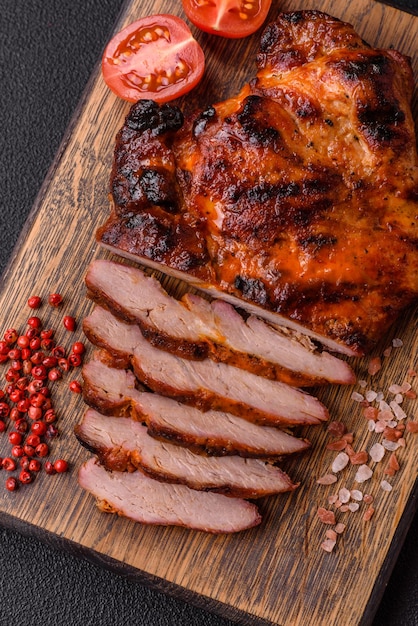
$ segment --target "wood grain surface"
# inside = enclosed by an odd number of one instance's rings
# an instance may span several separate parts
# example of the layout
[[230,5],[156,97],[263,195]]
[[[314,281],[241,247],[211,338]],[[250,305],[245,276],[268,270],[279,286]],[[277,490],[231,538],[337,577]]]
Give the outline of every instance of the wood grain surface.
[[[177,528],[147,527],[98,511],[92,498],[77,486],[77,467],[90,456],[76,441],[72,428],[80,421],[84,408],[81,398],[69,391],[65,380],[54,386],[61,435],[53,444],[53,456],[71,459],[72,471],[62,476],[40,475],[34,484],[14,493],[0,492],[0,522],[39,537],[54,538],[58,544],[106,564],[163,590],[245,624],[309,625],[356,625],[370,622],[416,506],[415,490],[418,455],[418,440],[409,436],[406,448],[399,450],[400,470],[390,481],[394,490],[386,494],[380,487],[386,463],[377,465],[372,479],[360,488],[374,496],[375,515],[370,522],[363,522],[364,502],[357,513],[337,513],[337,519],[348,525],[331,554],[320,549],[327,528],[317,518],[317,511],[339,487],[355,488],[353,467],[341,472],[341,479],[329,488],[316,484],[316,479],[328,471],[336,453],[324,448],[329,439],[325,428],[311,428],[304,431],[313,443],[313,453],[287,462],[284,468],[302,486],[294,493],[260,501],[263,523],[259,528],[229,536],[213,536]],[[56,290],[66,297],[62,311],[46,307],[40,312],[46,324],[58,327],[64,310],[80,319],[93,308],[85,296],[83,278],[88,264],[95,256],[110,257],[94,243],[94,232],[108,215],[108,182],[115,135],[129,106],[107,91],[97,66],[22,234],[1,283],[0,306],[2,327],[23,326],[28,316],[27,297],[35,292],[44,296]],[[316,7],[352,23],[368,42],[379,47],[392,46],[411,57],[416,78],[418,74],[418,19],[373,1],[299,1],[273,2],[270,19],[282,10]],[[259,34],[244,40],[225,40],[194,31],[208,58],[205,79],[183,106],[206,105],[233,95],[254,73]],[[371,355],[382,355],[394,337],[400,337],[404,343],[383,360],[383,369],[372,379],[367,375],[368,358],[355,361],[354,366],[359,379],[366,380],[369,387],[386,391],[392,382],[402,383],[416,363],[417,341],[417,311],[409,311]],[[350,399],[353,389],[328,388],[317,393],[329,408],[333,420],[342,420],[355,435],[354,448],[369,447],[378,437],[369,433],[359,404]],[[164,12],[181,15],[180,3],[174,0],[134,0],[127,2],[115,30],[145,14]],[[411,418],[417,413],[417,401],[405,400],[404,408]],[[6,437],[0,438],[0,456],[7,454]],[[63,330],[59,337],[69,345],[70,339]],[[169,289],[179,288],[171,282],[165,283]],[[415,93],[414,110],[417,118],[417,98]]]

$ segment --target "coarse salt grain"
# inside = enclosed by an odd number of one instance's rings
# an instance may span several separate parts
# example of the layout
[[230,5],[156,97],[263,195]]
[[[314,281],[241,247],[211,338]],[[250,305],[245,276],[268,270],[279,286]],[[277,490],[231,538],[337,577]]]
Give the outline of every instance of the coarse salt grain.
[[387,439],[383,439],[382,442],[383,447],[387,450],[392,452],[397,450],[399,447],[399,440],[397,441],[391,441]]
[[358,511],[359,507],[360,506],[358,502],[351,502],[348,504],[348,508],[351,512],[355,512]]
[[380,370],[382,366],[380,357],[374,357],[370,359],[368,367],[368,372],[370,375],[374,375]]
[[377,392],[377,394],[376,401],[379,402],[383,400],[384,398],[384,393],[381,391]]
[[368,480],[372,477],[373,473],[373,471],[366,465],[361,465],[356,473],[355,478],[356,482],[361,483],[362,483]]
[[335,525],[336,521],[334,512],[326,509],[323,507],[319,507],[317,511],[317,514],[321,522],[325,524]]
[[380,462],[383,458],[385,453],[385,449],[383,445],[380,443],[376,443],[374,444],[373,444],[369,451],[370,456],[373,462]]
[[327,552],[332,552],[336,544],[336,541],[331,539],[326,539],[325,541],[321,543],[321,548]]
[[389,414],[391,411],[390,405],[383,399],[379,400],[379,410],[382,412],[386,412],[386,410]]
[[361,388],[365,388],[367,385],[367,381],[365,380],[360,380],[359,379],[358,384]]
[[351,399],[356,402],[360,402],[364,401],[365,398],[364,398],[363,394],[361,394],[355,391],[353,391],[351,395]]
[[392,486],[388,481],[384,480],[383,480],[380,485],[383,491],[389,492],[392,490]]
[[337,540],[337,535],[336,531],[332,529],[328,529],[325,534],[327,538],[332,540],[335,541]]
[[333,474],[326,474],[316,480],[317,484],[325,485],[329,485],[334,483],[337,481],[337,477]]
[[350,461],[352,465],[359,465],[367,463],[368,459],[368,455],[367,451],[363,450],[360,451],[351,455],[350,456]]
[[377,396],[377,392],[373,390],[368,390],[365,395],[365,397],[368,402],[372,402],[376,400]]
[[343,533],[346,527],[346,524],[340,523],[338,523],[335,527],[335,531],[338,535],[339,534]]
[[339,499],[342,503],[346,503],[349,502],[350,498],[350,491],[346,488],[341,488],[339,491],[338,495]]
[[369,432],[373,432],[375,431],[376,423],[374,421],[370,420],[369,419],[367,427]]
[[401,385],[395,384],[391,384],[388,390],[389,392],[394,394],[401,393],[402,389]]
[[403,341],[399,338],[394,338],[392,341],[392,346],[396,348],[402,347],[403,345]]
[[406,393],[411,390],[412,386],[411,385],[408,381],[405,381],[402,385],[400,391],[402,393]]
[[337,438],[341,438],[346,432],[346,427],[344,423],[342,422],[333,421],[328,424],[327,429],[330,435],[331,435]]
[[398,420],[402,420],[406,418],[407,416],[404,410],[400,406],[397,402],[393,401],[390,404],[390,408],[392,409],[395,416]]
[[380,421],[388,421],[393,420],[395,416],[394,415],[391,409],[386,410],[378,411],[378,418],[376,418]]
[[337,473],[346,467],[349,461],[349,457],[346,453],[342,452],[337,455],[332,464],[331,470],[335,473]]
[[369,521],[372,517],[374,514],[375,510],[373,507],[369,507],[365,512],[363,516],[363,520],[365,521]]
[[407,432],[415,434],[418,433],[418,422],[411,420],[407,422],[406,427]]
[[358,501],[362,501],[363,499],[363,494],[360,490],[352,489],[350,493],[352,499]]
[[394,401],[397,405],[402,404],[402,403],[404,399],[404,395],[403,397],[402,393],[397,393],[395,396]]

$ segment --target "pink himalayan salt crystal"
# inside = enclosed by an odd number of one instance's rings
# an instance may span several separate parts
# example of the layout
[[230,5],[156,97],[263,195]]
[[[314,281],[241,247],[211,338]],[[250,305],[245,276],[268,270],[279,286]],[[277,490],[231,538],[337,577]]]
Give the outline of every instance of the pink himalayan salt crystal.
[[346,488],[341,488],[338,493],[339,500],[343,503],[345,504],[345,503],[349,502],[351,496],[350,491]]
[[384,480],[383,480],[380,485],[383,491],[389,492],[392,490],[392,486],[388,481]]
[[336,541],[332,539],[327,538],[324,542],[321,543],[321,548],[327,552],[332,552],[336,544]]
[[346,467],[349,462],[349,456],[344,452],[342,452],[337,455],[332,464],[332,470],[335,474],[336,473],[340,471]]
[[374,357],[370,359],[368,367],[368,371],[369,375],[374,375],[380,370],[382,366],[380,357]]
[[356,482],[360,483],[364,482],[368,480],[372,477],[373,473],[373,471],[366,465],[361,465],[358,470],[355,476],[355,478]]
[[370,456],[373,462],[380,462],[383,458],[385,453],[385,449],[383,445],[379,443],[374,443],[376,444],[373,444],[369,451]]
[[337,481],[337,477],[333,474],[326,474],[316,480],[317,484],[325,485],[329,485],[334,483]]

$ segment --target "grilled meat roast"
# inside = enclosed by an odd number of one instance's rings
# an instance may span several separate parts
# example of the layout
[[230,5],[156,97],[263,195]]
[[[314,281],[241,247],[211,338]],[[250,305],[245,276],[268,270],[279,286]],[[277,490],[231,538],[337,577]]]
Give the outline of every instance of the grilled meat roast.
[[418,213],[418,170],[414,125],[410,108],[413,80],[409,59],[394,50],[373,49],[358,36],[350,25],[317,11],[282,13],[262,34],[257,61],[257,75],[238,95],[185,118],[178,107],[141,100],[132,107],[117,137],[111,180],[112,210],[108,220],[97,230],[97,242],[117,253],[179,277],[261,315],[311,335],[333,349],[353,356],[367,353],[404,308],[418,299],[417,217]]
[[328,410],[315,396],[281,382],[268,379],[224,363],[217,363],[209,359],[201,361],[193,361],[185,359],[155,347],[143,337],[139,326],[122,322],[105,309],[97,306],[92,313],[83,320],[83,328],[86,335],[93,344],[114,354],[120,365],[124,358],[127,365],[131,365],[140,381],[154,391],[199,408],[225,410],[251,421],[272,426],[294,426],[308,424],[318,424],[329,419]]
[[141,269],[102,259],[96,259],[89,266],[85,280],[89,295],[94,301],[110,310],[124,321],[138,324],[144,336],[154,345],[186,358],[201,360],[208,357],[214,360],[228,363],[274,380],[279,380],[298,387],[315,386],[328,383],[351,384],[355,382],[355,376],[348,363],[325,351],[320,352],[308,338],[282,328],[274,327],[258,317],[250,316],[246,319],[231,305],[220,300],[208,301],[195,294],[188,293],[181,300],[177,300],[166,292],[158,280],[145,274]]
[[292,454],[304,452],[310,448],[310,442],[292,435],[280,429],[258,425],[226,412],[213,410],[202,411],[195,407],[182,404],[170,398],[138,389],[134,374],[129,370],[112,368],[98,357],[83,365],[83,396],[86,404],[106,415],[128,417],[146,423],[148,434],[156,438],[174,443],[188,448],[197,453],[215,456],[237,455],[247,458],[277,459]]
[[81,423],[76,426],[75,432],[78,439],[84,446],[97,455],[100,461],[108,470],[123,471],[141,470],[149,476],[163,482],[184,484],[199,491],[212,491],[234,497],[253,499],[294,490],[296,486],[279,467],[258,459],[248,459],[237,456],[225,456],[217,457],[196,454],[184,447],[155,439],[148,434],[146,426],[130,418],[105,416],[92,409],[88,409],[85,414]]
[[256,506],[246,500],[226,496],[222,494],[193,490],[182,484],[171,484],[158,481],[140,471],[132,472],[109,472],[92,457],[79,470],[79,485],[94,496],[101,510],[127,517],[135,521],[152,525],[170,525],[186,527],[191,529],[214,533],[231,533],[251,528],[261,523],[261,517]]

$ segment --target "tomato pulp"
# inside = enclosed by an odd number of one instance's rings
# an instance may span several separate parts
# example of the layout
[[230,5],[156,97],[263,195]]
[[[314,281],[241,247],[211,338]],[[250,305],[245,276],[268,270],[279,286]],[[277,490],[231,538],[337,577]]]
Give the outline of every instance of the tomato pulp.
[[264,23],[271,5],[271,0],[182,0],[183,8],[190,21],[203,31],[230,38],[240,38],[245,37],[253,33]]
[[205,65],[204,53],[185,22],[176,16],[163,14],[144,17],[127,26],[111,39],[105,50],[102,59],[102,75],[108,87],[121,98],[134,103],[140,99],[152,99],[161,103],[169,101],[190,91],[202,78]]

